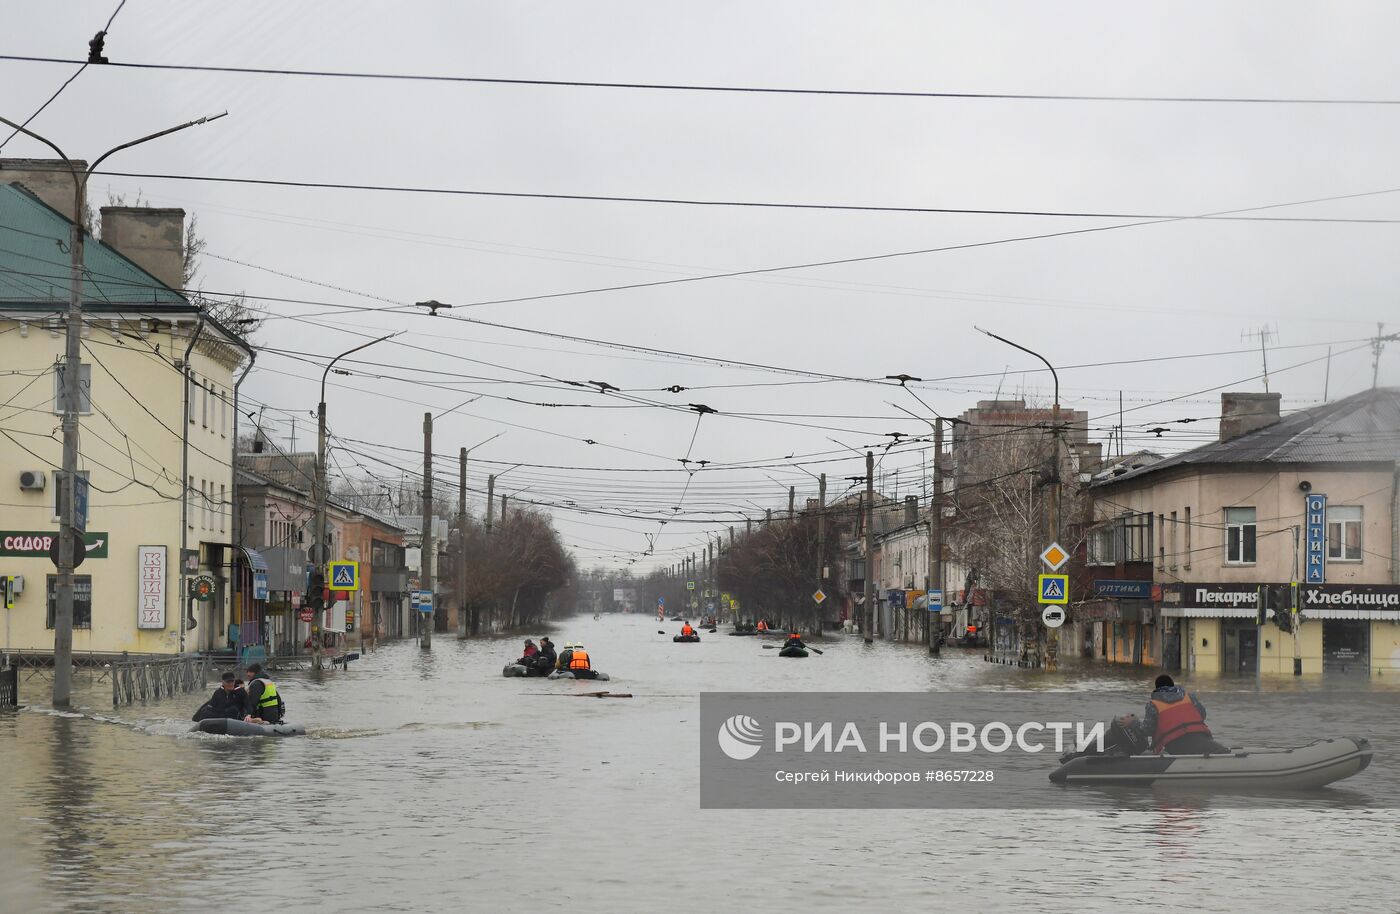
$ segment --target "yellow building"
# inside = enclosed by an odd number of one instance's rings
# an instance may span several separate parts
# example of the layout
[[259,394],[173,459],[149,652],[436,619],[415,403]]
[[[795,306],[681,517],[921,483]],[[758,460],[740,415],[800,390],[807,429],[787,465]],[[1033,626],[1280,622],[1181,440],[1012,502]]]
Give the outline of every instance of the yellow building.
[[[76,574],[74,654],[167,653],[225,646],[229,614],[235,426],[235,385],[252,352],[240,336],[207,315],[182,295],[184,212],[177,209],[103,207],[101,241],[86,242],[82,294],[80,470],[90,483],[85,556]],[[57,534],[62,450],[60,388],[70,276],[68,245],[73,190],[70,175],[60,162],[0,159],[0,513],[0,574],[22,578],[22,590],[3,616],[5,651],[52,652],[55,566],[48,551]],[[213,580],[212,600],[185,600],[188,583],[201,576]]]
[[[1331,673],[1400,674],[1400,389],[1375,389],[1281,417],[1279,394],[1224,393],[1219,441],[1095,481],[1091,487],[1098,524],[1089,537],[1088,563],[1101,593],[1151,582],[1152,598],[1102,600],[1093,609],[1101,657],[1211,673],[1281,675]],[[1291,619],[1295,602],[1303,618],[1297,639],[1274,619]]]

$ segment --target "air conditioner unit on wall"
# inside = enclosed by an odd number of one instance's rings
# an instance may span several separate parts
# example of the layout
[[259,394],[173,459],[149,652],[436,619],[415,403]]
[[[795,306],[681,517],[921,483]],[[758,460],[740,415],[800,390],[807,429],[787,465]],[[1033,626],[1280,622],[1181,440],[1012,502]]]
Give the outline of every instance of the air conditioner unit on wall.
[[43,470],[26,470],[19,473],[19,485],[22,490],[45,490],[47,479],[47,473]]

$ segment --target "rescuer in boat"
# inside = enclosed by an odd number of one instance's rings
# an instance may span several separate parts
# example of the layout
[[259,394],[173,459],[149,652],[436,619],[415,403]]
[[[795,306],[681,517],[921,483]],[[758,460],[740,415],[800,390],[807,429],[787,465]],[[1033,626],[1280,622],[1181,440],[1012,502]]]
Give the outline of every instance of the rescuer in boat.
[[575,673],[591,671],[591,662],[588,654],[581,643],[568,643],[560,654],[556,665],[558,669]]
[[1146,707],[1146,714],[1142,724],[1143,731],[1151,736],[1153,752],[1181,755],[1228,753],[1230,749],[1216,741],[1205,722],[1206,710],[1195,695],[1176,685],[1171,676],[1164,674],[1156,678],[1153,692]]
[[791,631],[782,647],[785,650],[790,648],[805,649],[806,645],[802,641],[798,632]]
[[242,719],[248,715],[249,710],[247,694],[233,672],[226,672],[222,674],[220,685],[209,700],[197,710],[192,719],[196,722],[213,718],[223,718]]
[[253,663],[247,667],[248,682],[247,687],[249,713],[242,719],[250,723],[282,723],[285,712],[285,704],[281,698],[276,686],[270,679],[259,664]]
[[687,621],[683,621],[683,624],[679,634],[683,637],[690,637],[695,635],[695,630]]

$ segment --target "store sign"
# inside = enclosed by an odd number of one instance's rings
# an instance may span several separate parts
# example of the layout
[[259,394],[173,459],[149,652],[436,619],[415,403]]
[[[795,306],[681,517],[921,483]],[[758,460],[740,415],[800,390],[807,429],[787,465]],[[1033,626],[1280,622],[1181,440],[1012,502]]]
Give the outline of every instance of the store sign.
[[[0,557],[48,558],[58,535],[57,531],[0,531]],[[88,532],[83,535],[86,548],[86,559],[108,558],[108,534],[104,532]]]
[[269,600],[268,572],[255,571],[253,575],[253,599],[264,601]]
[[163,545],[138,545],[138,612],[137,629],[166,629],[167,583],[167,547]]
[[1098,596],[1125,599],[1135,599],[1146,600],[1152,598],[1153,585],[1151,581],[1133,580],[1116,580],[1104,579],[1094,581],[1095,592]]
[[1327,541],[1326,518],[1327,495],[1309,494],[1305,496],[1306,563],[1305,582],[1309,584],[1324,584]]
[[1183,601],[1185,606],[1195,608],[1245,608],[1258,606],[1261,586],[1267,588],[1274,585],[1224,584],[1183,584],[1184,596]]
[[1300,608],[1306,611],[1311,610],[1343,609],[1400,610],[1400,585],[1306,585],[1300,586]]

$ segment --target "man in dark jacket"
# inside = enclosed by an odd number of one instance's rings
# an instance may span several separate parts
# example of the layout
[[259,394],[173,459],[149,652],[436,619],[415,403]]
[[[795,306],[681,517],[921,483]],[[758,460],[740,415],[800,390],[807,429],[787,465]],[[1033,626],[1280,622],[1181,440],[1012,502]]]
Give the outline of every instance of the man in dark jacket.
[[558,655],[552,641],[546,636],[541,638],[539,645],[539,654],[535,660],[540,669],[553,670],[558,659]]
[[222,675],[220,685],[209,700],[197,710],[192,719],[196,722],[211,718],[224,718],[241,719],[248,715],[248,696],[233,672],[226,672]]
[[1165,752],[1174,755],[1184,755],[1230,753],[1229,748],[1215,741],[1209,727],[1205,724],[1206,710],[1195,695],[1176,685],[1169,675],[1164,674],[1156,678],[1153,692],[1146,707],[1146,713],[1142,726],[1143,732],[1151,736],[1153,752]]

